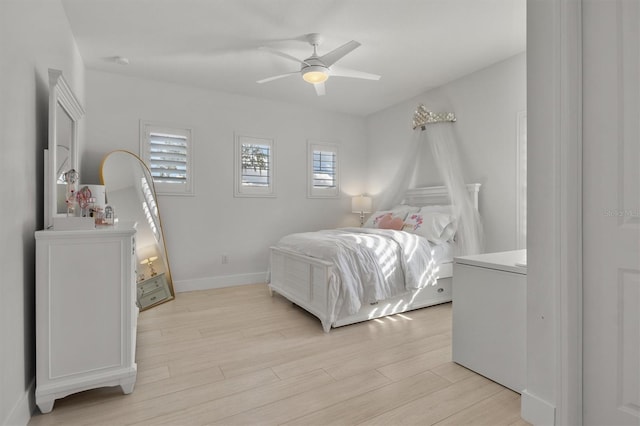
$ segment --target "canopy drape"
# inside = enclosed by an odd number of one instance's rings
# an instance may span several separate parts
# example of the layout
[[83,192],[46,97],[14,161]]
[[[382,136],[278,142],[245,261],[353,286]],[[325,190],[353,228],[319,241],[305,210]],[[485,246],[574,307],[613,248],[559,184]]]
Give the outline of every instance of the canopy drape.
[[391,184],[380,199],[380,209],[389,209],[403,201],[405,191],[414,186],[415,176],[420,167],[421,160],[430,150],[444,185],[448,191],[453,213],[456,217],[458,229],[456,239],[460,254],[475,254],[483,252],[483,234],[482,225],[479,214],[473,203],[466,186],[457,148],[457,144],[452,129],[453,123],[447,121],[426,124],[415,129],[397,173]]

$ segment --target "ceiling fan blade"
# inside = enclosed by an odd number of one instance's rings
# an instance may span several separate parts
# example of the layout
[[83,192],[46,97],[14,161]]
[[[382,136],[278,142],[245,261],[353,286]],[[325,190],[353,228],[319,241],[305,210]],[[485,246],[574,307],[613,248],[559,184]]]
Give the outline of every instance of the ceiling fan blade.
[[307,63],[303,60],[297,58],[284,52],[270,48],[270,47],[263,46],[258,49],[267,51],[275,55],[291,60],[304,65],[310,65]]
[[331,76],[346,77],[363,79],[372,80],[378,80],[382,77],[379,75],[373,74],[346,68],[336,67],[332,67],[330,72]]
[[317,95],[320,96],[326,95],[325,94],[325,86],[324,82],[320,83],[315,83],[313,84]]
[[343,57],[361,45],[359,42],[352,40],[339,47],[328,53],[323,55],[319,59],[328,67],[329,67]]
[[288,73],[275,76],[256,81],[260,84],[276,80],[282,78],[287,77],[294,74],[299,74],[299,71],[295,71]]

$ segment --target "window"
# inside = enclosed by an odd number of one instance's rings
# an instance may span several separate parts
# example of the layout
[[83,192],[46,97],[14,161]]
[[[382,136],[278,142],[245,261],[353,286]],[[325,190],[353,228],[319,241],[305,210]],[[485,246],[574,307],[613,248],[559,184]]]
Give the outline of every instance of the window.
[[338,145],[334,144],[319,143],[308,141],[308,198],[334,198],[339,196],[339,180]]
[[193,195],[193,174],[192,159],[193,155],[192,136],[192,130],[184,127],[168,127],[149,122],[141,121],[141,134],[140,149],[141,157],[150,170],[154,181],[154,185],[157,193],[163,195]]
[[273,139],[240,135],[236,135],[235,142],[235,171],[234,194],[237,197],[275,197],[275,144]]

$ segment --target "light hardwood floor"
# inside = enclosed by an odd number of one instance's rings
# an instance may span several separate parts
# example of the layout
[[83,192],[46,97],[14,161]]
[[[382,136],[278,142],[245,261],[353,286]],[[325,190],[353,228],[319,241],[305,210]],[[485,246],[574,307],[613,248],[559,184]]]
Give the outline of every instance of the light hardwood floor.
[[527,425],[520,417],[520,395],[451,362],[451,303],[335,329],[328,334],[323,333],[319,320],[277,295],[270,298],[265,283],[245,286],[178,294],[175,300],[139,314],[137,349],[138,377],[134,393],[124,396],[118,388],[105,388],[83,392],[57,400],[51,413],[32,417],[30,425],[106,424],[111,425],[138,424],[195,425],[206,424],[243,425],[263,424],[328,425],[460,425],[473,424],[496,425]]

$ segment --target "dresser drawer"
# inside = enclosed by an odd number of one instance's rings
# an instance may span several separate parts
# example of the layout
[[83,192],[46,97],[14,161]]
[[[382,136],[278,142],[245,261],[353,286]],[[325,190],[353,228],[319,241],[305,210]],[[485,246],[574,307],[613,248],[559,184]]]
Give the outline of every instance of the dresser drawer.
[[160,288],[167,288],[166,280],[164,274],[162,274],[155,277],[153,277],[138,284],[139,292],[143,295],[147,294],[156,290]]
[[166,288],[161,287],[151,292],[142,294],[138,301],[141,309],[148,307],[166,299],[170,296]]

